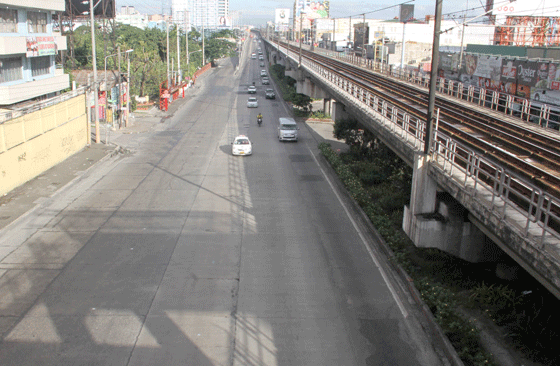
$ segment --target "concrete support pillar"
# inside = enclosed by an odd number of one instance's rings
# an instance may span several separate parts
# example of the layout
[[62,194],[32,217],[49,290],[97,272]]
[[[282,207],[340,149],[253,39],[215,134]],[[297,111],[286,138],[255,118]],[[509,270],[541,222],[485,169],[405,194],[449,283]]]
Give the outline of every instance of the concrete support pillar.
[[333,101],[332,107],[332,111],[331,116],[334,121],[348,119],[348,114],[345,110],[344,106],[341,102],[337,101]]
[[326,115],[332,115],[331,110],[332,103],[332,99],[330,98],[324,98],[323,101],[323,113]]
[[429,157],[417,152],[413,169],[413,179],[410,205],[405,207],[403,218],[403,229],[417,247],[436,248],[468,261],[477,262],[494,259],[495,249],[491,243],[487,243],[485,236],[475,225],[468,220],[468,211],[448,194],[444,192],[438,192],[436,183],[428,174]]
[[421,153],[416,153],[413,170],[413,178],[412,187],[410,208],[413,215],[433,212],[435,211],[437,187],[436,182],[428,176],[427,172],[429,157]]

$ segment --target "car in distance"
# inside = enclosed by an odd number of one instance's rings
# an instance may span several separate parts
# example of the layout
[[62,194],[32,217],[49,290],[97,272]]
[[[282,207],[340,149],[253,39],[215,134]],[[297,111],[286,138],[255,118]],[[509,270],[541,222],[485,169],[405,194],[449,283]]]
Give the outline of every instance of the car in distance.
[[267,77],[263,77],[262,82],[263,85],[270,85],[270,82],[268,78]]
[[248,93],[251,94],[256,94],[257,91],[256,86],[252,85],[248,87]]
[[258,108],[258,101],[256,97],[250,97],[248,98],[247,107],[250,108]]
[[251,57],[252,59],[256,59],[257,57],[255,53],[252,53]]
[[266,89],[265,94],[266,99],[275,99],[275,93],[273,89]]
[[240,135],[235,138],[233,143],[232,144],[232,154],[237,156],[242,155],[252,155],[252,146],[251,142],[247,136],[243,135]]
[[261,70],[260,75],[266,77],[267,75],[267,71],[265,70]]
[[260,67],[265,67],[265,66],[264,62],[261,62],[260,65]]
[[264,60],[264,59],[263,55],[259,55],[259,60]]

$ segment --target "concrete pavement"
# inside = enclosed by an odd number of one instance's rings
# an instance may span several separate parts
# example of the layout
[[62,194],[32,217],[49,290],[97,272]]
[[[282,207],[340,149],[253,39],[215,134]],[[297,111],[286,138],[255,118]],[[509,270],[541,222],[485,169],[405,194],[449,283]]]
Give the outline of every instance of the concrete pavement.
[[[62,188],[72,183],[88,170],[93,168],[100,161],[114,157],[128,149],[134,149],[138,142],[144,139],[150,131],[164,129],[166,120],[173,116],[178,109],[193,95],[204,81],[202,76],[196,86],[188,90],[184,99],[180,99],[171,104],[168,112],[160,111],[156,106],[146,111],[137,111],[132,114],[129,126],[121,129],[106,129],[104,125],[101,126],[101,144],[93,143],[64,161],[35,178],[6,194],[0,198],[0,230],[6,227]],[[335,150],[345,150],[347,146],[344,142],[336,140],[333,136],[333,123],[310,121],[305,124],[317,142],[330,142]],[[10,253],[0,252],[0,260]]]

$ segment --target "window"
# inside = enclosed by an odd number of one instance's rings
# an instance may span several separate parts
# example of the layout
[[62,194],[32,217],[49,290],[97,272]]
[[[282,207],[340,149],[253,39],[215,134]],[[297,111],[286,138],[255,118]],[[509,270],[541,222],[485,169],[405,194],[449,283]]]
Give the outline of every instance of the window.
[[43,56],[41,57],[35,57],[31,58],[32,77],[48,74],[50,73],[51,61],[51,60],[50,56]]
[[2,83],[19,80],[23,79],[22,68],[22,58],[7,58],[5,59],[0,59],[0,83]]
[[0,9],[0,33],[17,33],[17,10],[5,9]]
[[47,33],[47,14],[45,13],[27,11],[27,17],[28,29],[29,33]]

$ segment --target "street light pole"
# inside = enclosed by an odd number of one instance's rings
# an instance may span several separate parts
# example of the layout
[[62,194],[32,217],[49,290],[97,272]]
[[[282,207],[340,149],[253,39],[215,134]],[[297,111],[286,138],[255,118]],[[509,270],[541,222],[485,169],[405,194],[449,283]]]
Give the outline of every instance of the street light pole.
[[[93,0],[89,0],[90,10],[91,35],[92,41],[92,53],[93,73],[94,79],[93,83],[94,97],[94,104],[95,126],[95,142],[100,144],[100,128],[99,124],[98,87],[98,78],[96,60],[96,48],[95,35],[94,12],[94,7]],[[88,142],[91,143],[91,136],[88,136]],[[87,122],[90,123],[90,121]]]

